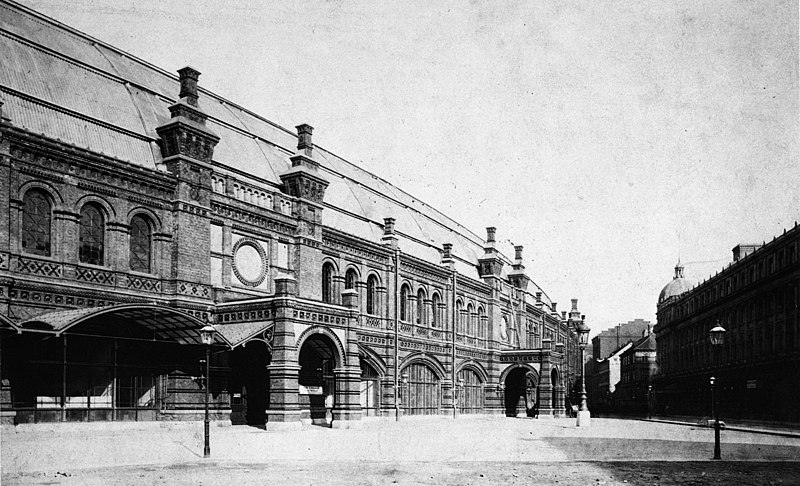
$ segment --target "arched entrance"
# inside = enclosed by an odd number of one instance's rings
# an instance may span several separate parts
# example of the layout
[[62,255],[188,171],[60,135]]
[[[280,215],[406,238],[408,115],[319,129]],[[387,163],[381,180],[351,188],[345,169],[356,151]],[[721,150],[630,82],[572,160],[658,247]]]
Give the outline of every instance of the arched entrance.
[[330,337],[322,333],[310,335],[302,344],[299,351],[299,364],[301,368],[298,377],[302,418],[309,419],[316,425],[330,425],[331,421],[330,411],[335,406],[336,384],[334,370],[338,367],[336,345]]
[[405,382],[404,387],[405,391],[402,395],[402,401],[405,413],[412,415],[431,415],[439,413],[440,403],[440,385],[438,376],[432,368],[423,363],[418,362],[410,364],[403,370],[402,375]]
[[563,405],[559,399],[559,392],[561,388],[559,378],[559,374],[557,368],[552,368],[551,373],[551,383],[552,387],[551,398],[551,405],[556,411],[560,413],[563,409]]
[[511,417],[524,416],[535,416],[537,408],[537,392],[538,380],[536,374],[532,371],[525,367],[517,367],[508,372],[505,379],[505,406],[506,416]]
[[380,409],[379,404],[380,376],[377,370],[368,362],[362,358],[360,361],[361,376],[360,385],[360,403],[363,416],[375,416],[379,415]]
[[269,401],[269,372],[267,367],[271,360],[271,354],[266,342],[259,340],[252,340],[234,350],[230,357],[232,373],[231,421],[233,425],[245,424],[258,427],[264,427],[266,422],[266,411]]
[[473,369],[465,368],[458,372],[457,379],[459,385],[464,384],[460,392],[459,401],[459,408],[460,412],[465,414],[474,413],[481,413],[483,410],[484,397],[483,388],[483,383],[479,375]]

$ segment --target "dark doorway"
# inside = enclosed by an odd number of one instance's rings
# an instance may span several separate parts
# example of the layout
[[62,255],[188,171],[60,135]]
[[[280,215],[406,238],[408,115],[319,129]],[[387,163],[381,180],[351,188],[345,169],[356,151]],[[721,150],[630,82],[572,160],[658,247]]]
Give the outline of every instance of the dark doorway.
[[300,405],[309,411],[311,422],[316,425],[329,426],[331,421],[330,411],[335,405],[336,390],[334,370],[337,364],[336,360],[335,345],[329,337],[321,334],[315,334],[306,339],[299,352],[299,363],[301,367],[299,376],[300,394]]
[[244,346],[236,348],[231,355],[232,387],[234,391],[231,398],[231,421],[233,425],[241,425],[245,424],[264,429],[266,421],[266,411],[269,401],[269,373],[267,367],[272,359],[268,346],[262,341],[255,340],[249,342]]
[[524,368],[517,368],[510,371],[505,380],[505,409],[507,417],[527,416],[532,417],[536,415],[538,408],[536,397],[536,393],[537,381],[534,373]]

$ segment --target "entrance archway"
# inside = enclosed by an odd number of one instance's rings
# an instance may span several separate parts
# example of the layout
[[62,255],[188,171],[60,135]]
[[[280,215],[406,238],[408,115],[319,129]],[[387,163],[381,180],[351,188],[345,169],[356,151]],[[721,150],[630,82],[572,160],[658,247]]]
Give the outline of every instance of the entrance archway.
[[561,388],[559,374],[557,368],[552,368],[551,373],[551,383],[552,387],[551,398],[551,406],[558,411],[563,411],[563,405],[559,399],[559,392]]
[[360,403],[363,416],[375,416],[379,415],[380,407],[379,393],[380,387],[380,376],[378,372],[370,363],[361,358],[360,363],[361,372],[360,389]]
[[234,350],[231,354],[232,382],[231,413],[231,421],[233,425],[245,424],[257,427],[264,427],[266,420],[266,411],[269,401],[269,372],[267,367],[270,363],[271,357],[270,351],[266,343],[260,340],[252,340]]
[[431,415],[439,413],[440,403],[440,389],[439,378],[433,369],[424,363],[418,362],[407,365],[402,372],[406,380],[405,387],[406,391],[401,398],[406,413],[410,415]]
[[458,372],[457,379],[459,384],[463,384],[463,388],[460,391],[461,395],[458,402],[459,409],[462,414],[479,413],[483,411],[484,398],[483,387],[483,383],[479,375],[473,369],[465,368]]
[[303,342],[299,351],[299,364],[301,368],[299,373],[298,382],[300,386],[300,407],[307,412],[312,423],[316,425],[330,425],[331,420],[330,411],[335,406],[336,382],[334,371],[338,365],[336,345],[330,337],[324,334],[312,334]]
[[538,408],[537,403],[537,393],[538,379],[535,373],[529,369],[524,367],[518,367],[509,371],[505,379],[505,409],[507,417],[528,416],[535,416]]

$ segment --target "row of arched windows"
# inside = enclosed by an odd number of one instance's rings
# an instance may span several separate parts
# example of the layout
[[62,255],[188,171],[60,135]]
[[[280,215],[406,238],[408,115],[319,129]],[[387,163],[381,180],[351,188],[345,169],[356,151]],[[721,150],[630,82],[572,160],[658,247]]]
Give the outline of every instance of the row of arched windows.
[[457,324],[457,333],[465,335],[479,337],[486,337],[486,324],[487,317],[483,306],[477,306],[477,309],[472,303],[468,303],[465,310],[462,300],[458,299],[456,302]]
[[[21,230],[21,247],[23,253],[44,256],[51,256],[53,205],[50,197],[45,191],[38,189],[31,189],[23,195]],[[78,237],[78,252],[79,262],[95,265],[105,265],[106,218],[105,209],[94,203],[87,203],[80,210]],[[130,219],[129,254],[129,268],[134,271],[150,273],[152,266],[152,235],[153,223],[146,215],[136,214]]]
[[[322,272],[322,301],[328,303],[338,303],[338,297],[335,283],[336,269],[332,263],[327,262],[323,265]],[[375,315],[379,313],[379,304],[377,295],[379,283],[378,277],[374,274],[370,274],[367,278],[366,287],[366,301],[365,312],[369,315]],[[357,290],[357,284],[359,280],[358,274],[355,269],[350,268],[345,272],[344,283],[344,290]]]
[[[421,326],[441,327],[442,318],[441,301],[440,295],[436,292],[433,293],[430,302],[430,313],[426,307],[426,291],[422,288],[418,289],[414,299],[412,299],[412,291],[408,284],[401,285],[399,317],[402,322],[414,322]],[[413,319],[412,316],[412,300],[416,301],[413,310]]]

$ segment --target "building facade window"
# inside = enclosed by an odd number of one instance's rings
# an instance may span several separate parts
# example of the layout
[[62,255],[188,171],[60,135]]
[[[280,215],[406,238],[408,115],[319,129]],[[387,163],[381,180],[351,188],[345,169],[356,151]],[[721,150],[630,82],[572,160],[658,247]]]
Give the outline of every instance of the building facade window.
[[373,315],[377,314],[377,285],[378,287],[377,279],[374,275],[370,275],[367,280],[367,284],[366,309],[367,314]]
[[347,270],[345,277],[345,289],[355,289],[357,280],[358,280],[357,273],[353,268]]
[[440,298],[438,293],[434,293],[432,297],[432,314],[431,323],[432,327],[438,327],[440,319],[439,318],[439,314]]
[[417,294],[416,312],[417,314],[416,316],[417,324],[424,326],[427,325],[426,313],[424,303],[426,296],[424,290],[420,289]]
[[130,244],[129,261],[131,270],[139,272],[150,273],[151,269],[152,251],[152,231],[150,223],[145,217],[138,215],[131,218]]
[[22,251],[26,253],[45,256],[50,256],[51,252],[51,238],[52,206],[48,197],[43,191],[37,190],[31,190],[26,193],[23,199],[22,222]]
[[322,301],[328,303],[333,303],[333,279],[335,271],[333,265],[329,263],[324,263],[322,270]]
[[409,289],[407,285],[403,285],[401,289],[400,302],[400,321],[407,321],[409,317],[408,312]]
[[104,265],[104,247],[105,223],[103,214],[98,208],[90,204],[86,204],[82,209],[80,215],[79,242],[79,262],[97,265]]

